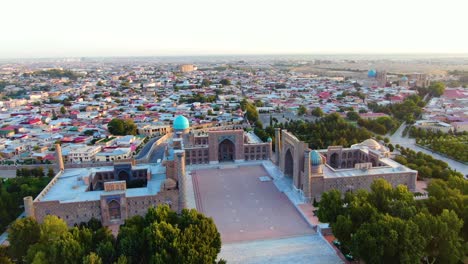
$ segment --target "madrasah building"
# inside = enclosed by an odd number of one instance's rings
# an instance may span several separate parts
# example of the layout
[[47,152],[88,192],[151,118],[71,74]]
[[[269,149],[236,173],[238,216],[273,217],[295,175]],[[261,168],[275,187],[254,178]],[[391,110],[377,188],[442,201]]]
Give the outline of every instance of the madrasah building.
[[337,189],[343,192],[370,188],[371,183],[378,178],[384,178],[394,186],[401,184],[408,186],[409,190],[415,191],[417,172],[398,163],[389,158],[390,153],[386,147],[371,139],[347,148],[333,146],[320,150],[311,150],[306,143],[299,140],[286,130],[275,129],[275,146],[276,152],[272,152],[272,138],[264,142],[251,132],[245,132],[241,126],[235,125],[191,129],[188,119],[180,115],[174,119],[171,132],[153,144],[165,145],[164,156],[161,163],[139,163],[134,160],[115,161],[113,166],[72,169],[65,169],[59,144],[56,148],[59,172],[36,198],[24,197],[25,214],[40,221],[48,214],[56,215],[66,221],[71,226],[97,218],[106,226],[123,224],[126,219],[136,215],[144,215],[149,207],[167,203],[174,210],[180,210],[187,207],[187,185],[191,184],[187,178],[187,166],[214,166],[233,163],[241,165],[274,163],[284,176],[289,178],[292,186],[306,201],[319,200],[323,193],[332,189]]

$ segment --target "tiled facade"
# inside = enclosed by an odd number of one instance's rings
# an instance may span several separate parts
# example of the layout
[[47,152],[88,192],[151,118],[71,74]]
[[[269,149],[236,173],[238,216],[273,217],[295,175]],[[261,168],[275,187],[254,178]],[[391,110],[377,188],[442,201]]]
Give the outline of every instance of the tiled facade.
[[304,198],[311,200],[315,199],[320,200],[322,193],[335,189],[340,190],[342,193],[359,189],[364,189],[369,190],[372,183],[375,179],[382,178],[388,181],[394,186],[402,184],[407,186],[409,190],[415,191],[416,185],[417,171],[412,170],[388,158],[389,154],[388,150],[373,140],[367,140],[360,144],[353,145],[351,148],[344,148],[340,146],[331,146],[327,149],[316,151],[316,155],[319,155],[320,161],[315,165],[311,160],[311,152],[306,143],[299,140],[293,135],[285,130],[276,129],[276,144],[275,148],[279,150],[275,154],[279,168],[287,177],[291,177],[293,181],[293,185],[296,190],[303,194]]

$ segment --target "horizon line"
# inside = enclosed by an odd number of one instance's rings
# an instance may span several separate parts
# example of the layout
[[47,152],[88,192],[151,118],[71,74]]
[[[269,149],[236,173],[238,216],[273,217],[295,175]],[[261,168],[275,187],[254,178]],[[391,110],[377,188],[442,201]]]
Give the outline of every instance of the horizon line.
[[375,55],[381,56],[402,55],[433,56],[435,55],[440,56],[449,56],[468,57],[468,52],[387,52],[389,53],[383,52],[318,52],[314,53],[215,53],[185,54],[181,55],[173,54],[145,55],[101,55],[103,56],[95,55],[89,55],[51,56],[11,57],[0,57],[0,60],[25,60],[32,59],[30,60],[51,59],[58,59],[97,58],[140,58],[163,57],[220,57],[253,56],[251,57],[258,56],[318,56],[331,55],[335,56],[356,55],[366,55],[370,56]]

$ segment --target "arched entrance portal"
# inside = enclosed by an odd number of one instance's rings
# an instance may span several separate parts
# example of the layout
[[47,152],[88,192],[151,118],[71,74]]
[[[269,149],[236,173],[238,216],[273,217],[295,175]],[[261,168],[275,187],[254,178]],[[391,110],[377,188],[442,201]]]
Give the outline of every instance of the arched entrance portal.
[[331,153],[330,160],[330,166],[334,168],[338,168],[339,164],[338,165],[339,160],[338,162],[339,157],[337,153],[333,153],[332,155]]
[[219,144],[218,151],[218,160],[221,162],[230,161],[234,161],[235,151],[235,147],[234,143],[230,140],[229,139],[225,139]]
[[115,200],[113,200],[108,203],[109,216],[110,220],[122,219],[121,218],[121,216],[120,203]]
[[291,153],[290,149],[289,148],[286,152],[285,157],[285,175],[289,177],[293,177],[294,169],[293,163],[294,163],[292,154]]
[[123,170],[119,172],[118,176],[118,180],[121,181],[128,181],[129,179],[129,175],[127,171]]

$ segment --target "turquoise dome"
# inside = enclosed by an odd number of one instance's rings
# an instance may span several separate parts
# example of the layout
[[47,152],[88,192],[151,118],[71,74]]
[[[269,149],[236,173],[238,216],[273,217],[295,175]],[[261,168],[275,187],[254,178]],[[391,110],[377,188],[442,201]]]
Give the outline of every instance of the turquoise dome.
[[187,118],[181,115],[180,115],[176,117],[173,122],[173,129],[176,130],[185,130],[189,128],[190,127],[189,122]]
[[404,76],[400,79],[403,81],[408,81],[408,77]]
[[268,137],[267,142],[272,142],[272,138],[270,137]]
[[317,166],[322,164],[322,159],[319,153],[315,150],[314,150],[312,151],[311,151],[309,156],[310,156],[311,165],[313,166]]
[[374,69],[368,71],[368,76],[369,78],[373,78],[376,77],[377,73],[376,70],[372,70]]

